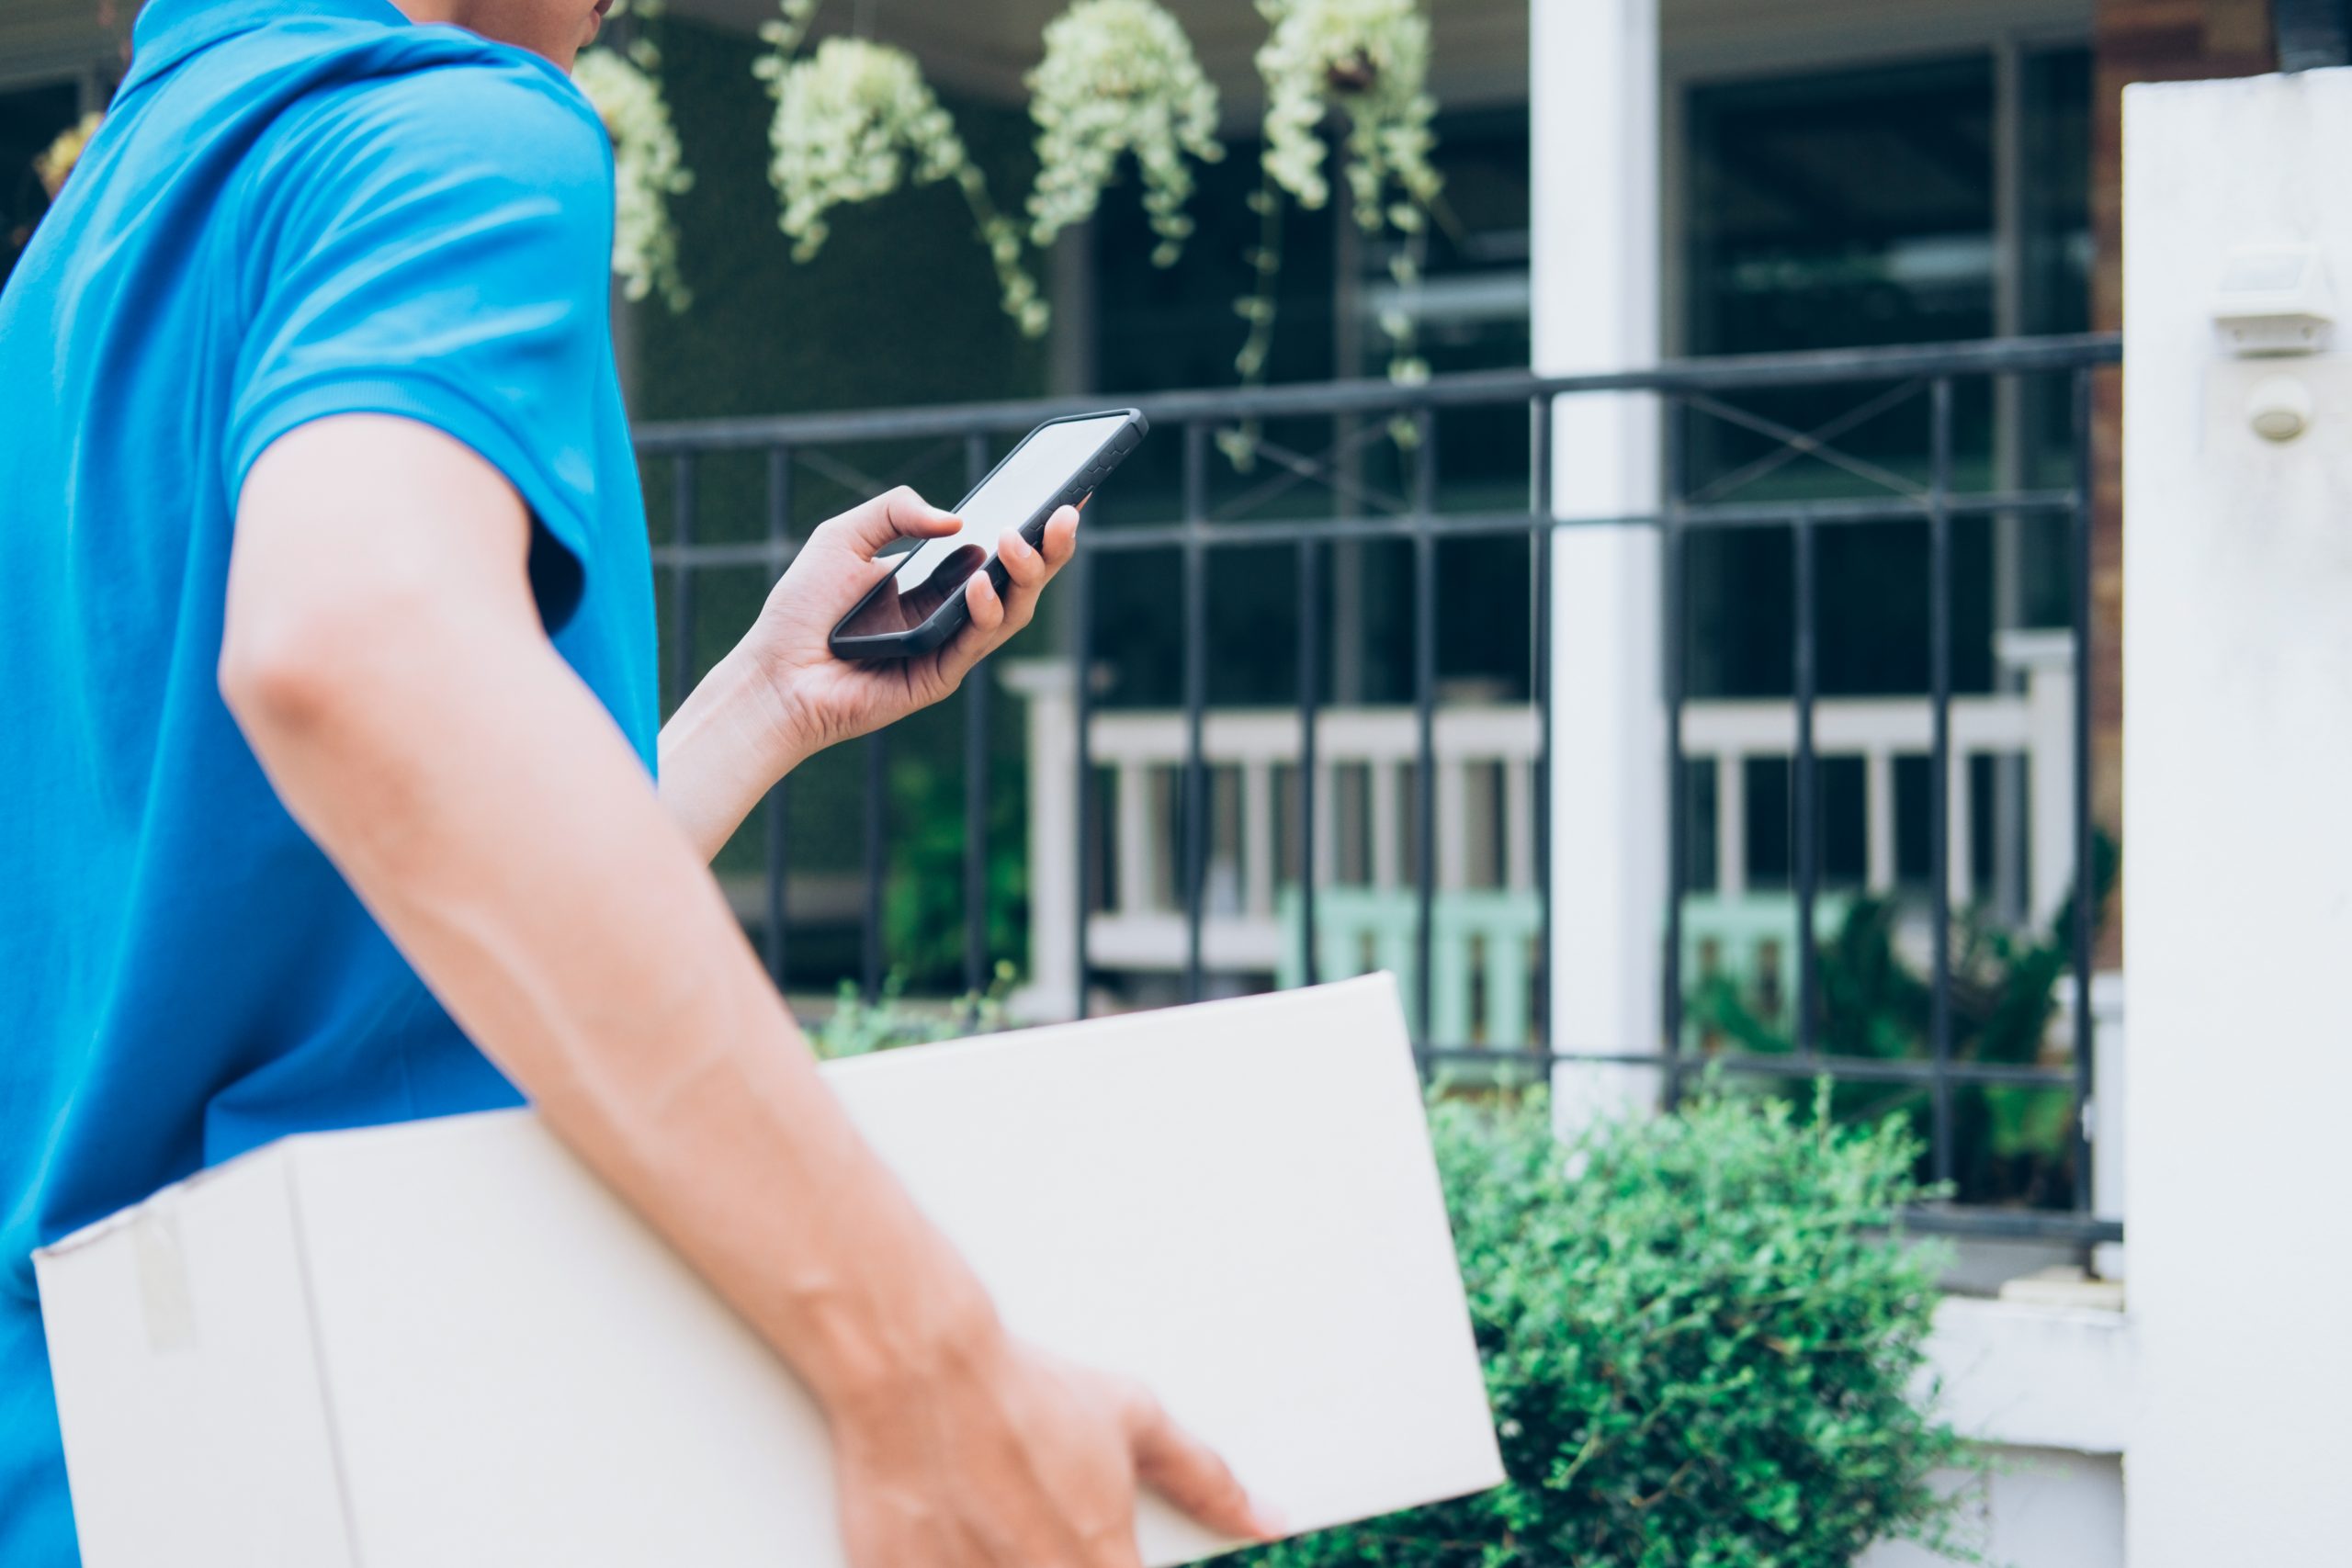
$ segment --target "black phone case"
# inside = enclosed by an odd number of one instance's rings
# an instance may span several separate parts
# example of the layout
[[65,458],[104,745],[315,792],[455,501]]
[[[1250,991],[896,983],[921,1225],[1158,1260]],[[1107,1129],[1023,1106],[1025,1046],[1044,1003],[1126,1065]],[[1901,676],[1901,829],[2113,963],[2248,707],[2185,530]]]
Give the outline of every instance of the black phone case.
[[[1059,507],[1080,503],[1120,462],[1139,446],[1149,423],[1138,409],[1114,409],[1071,414],[1040,423],[958,502],[966,505],[1036,432],[1054,424],[1120,415],[1127,422],[1091,464],[1021,525],[1022,537],[1034,547],[1041,547],[1046,526]],[[941,647],[967,623],[968,612],[963,592],[953,593],[923,624],[907,631],[884,636],[851,637],[841,633],[889,582],[888,577],[842,619],[829,637],[829,648],[838,658],[864,661],[883,661],[920,657]],[[992,555],[986,569],[1000,594],[1007,588],[1010,576]]]

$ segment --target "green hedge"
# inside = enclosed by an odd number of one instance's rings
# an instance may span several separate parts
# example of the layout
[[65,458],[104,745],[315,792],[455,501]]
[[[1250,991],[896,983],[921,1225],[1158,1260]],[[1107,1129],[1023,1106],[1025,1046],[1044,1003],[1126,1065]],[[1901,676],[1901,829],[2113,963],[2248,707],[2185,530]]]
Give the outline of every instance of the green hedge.
[[1796,1116],[1779,1101],[1711,1096],[1672,1116],[1605,1122],[1566,1145],[1552,1138],[1543,1097],[1495,1106],[1443,1101],[1432,1110],[1436,1145],[1510,1483],[1482,1496],[1309,1537],[1239,1559],[1261,1568],[1833,1568],[1881,1538],[1909,1538],[1965,1557],[1951,1493],[1930,1483],[1933,1472],[1972,1464],[1971,1451],[1917,1395],[1936,1291],[1938,1258],[1891,1238],[1883,1227],[1915,1197],[1913,1140],[1897,1123],[1860,1132]]

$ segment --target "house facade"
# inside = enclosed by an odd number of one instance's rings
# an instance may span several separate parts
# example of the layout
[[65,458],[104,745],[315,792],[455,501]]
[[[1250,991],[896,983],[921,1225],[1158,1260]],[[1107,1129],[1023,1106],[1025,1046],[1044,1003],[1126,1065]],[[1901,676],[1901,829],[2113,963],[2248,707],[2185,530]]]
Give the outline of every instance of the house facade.
[[[1419,546],[1336,536],[1317,543],[1312,596],[1283,559],[1208,562],[1197,681],[1175,551],[1106,554],[1082,606],[1063,594],[994,704],[812,769],[721,868],[782,981],[878,980],[904,956],[882,889],[917,928],[945,927],[939,988],[999,955],[1020,964],[1040,1017],[1381,964],[1420,972],[1431,1043],[1556,1053],[1564,1103],[1655,1098],[1659,1045],[1713,1055],[1743,1022],[1808,1046],[1806,953],[1874,900],[1896,908],[1891,948],[1916,970],[1932,962],[1931,886],[2003,942],[2088,940],[2102,978],[2064,993],[2017,1069],[2102,1090],[1962,1089],[1955,1121],[2046,1144],[1971,1194],[2017,1223],[1963,1261],[1992,1298],[1950,1310],[1944,1359],[1967,1420],[2028,1461],[1993,1484],[1998,1555],[2037,1566],[2121,1563],[2128,1330],[2068,1280],[1997,1295],[2033,1264],[2081,1261],[2122,1222],[2120,913],[2064,928],[2121,830],[2121,382],[2089,349],[2079,361],[1762,383],[1737,392],[1586,391],[1541,402],[1542,434],[1447,423],[1438,509],[1472,517],[1510,502],[1564,524],[1532,558],[1528,534]],[[1332,214],[1291,214],[1272,381],[1297,389],[1380,375],[1380,318],[1405,312],[1436,375],[1607,376],[1693,359],[2075,338],[2122,326],[2120,95],[2127,82],[2252,74],[2276,64],[2283,21],[2264,0],[1436,0],[1433,83],[1448,210],[1412,288],[1393,283],[1386,252]],[[680,214],[693,310],[623,310],[633,404],[650,423],[1015,398],[1109,399],[1231,385],[1249,269],[1259,17],[1246,0],[1170,0],[1223,93],[1229,158],[1204,175],[1184,265],[1155,268],[1142,219],[1124,194],[1043,258],[1057,324],[1040,345],[1006,328],[952,202],[921,192],[842,224],[826,257],[797,267],[766,223],[763,94],[749,75],[762,0],[674,0],[659,33],[695,186]],[[947,97],[992,180],[1023,178],[1023,81],[1053,0],[836,0],[820,22],[907,45]],[[760,481],[706,454],[693,528],[673,477],[686,438],[648,459],[677,687],[764,589]],[[25,0],[0,21],[0,168],[13,169],[110,88],[133,7]],[[1833,513],[1876,498],[2065,497],[2086,508],[1984,505],[1951,521],[1940,676],[1932,651],[1928,531],[1758,525],[1693,533],[1671,558],[1659,529],[1604,525],[1686,506]],[[1414,473],[1378,429],[1322,409],[1267,428],[1313,476],[1268,517],[1352,517]],[[965,824],[1012,844],[1028,922],[965,942],[958,892],[1001,886]],[[1182,506],[1174,426],[1100,522],[1157,525]],[[1433,559],[1446,573],[1425,653],[1418,573]],[[39,189],[17,186],[0,242],[39,219]],[[828,492],[801,473],[780,515],[804,521]],[[1957,765],[1929,766],[1939,706]],[[932,766],[978,734],[979,766]],[[894,468],[833,468],[839,492]],[[1307,661],[1322,716],[1296,716]],[[1217,472],[1213,497],[1267,482]],[[954,826],[936,855],[911,828]],[[1736,1006],[1698,1010],[1715,978]]]

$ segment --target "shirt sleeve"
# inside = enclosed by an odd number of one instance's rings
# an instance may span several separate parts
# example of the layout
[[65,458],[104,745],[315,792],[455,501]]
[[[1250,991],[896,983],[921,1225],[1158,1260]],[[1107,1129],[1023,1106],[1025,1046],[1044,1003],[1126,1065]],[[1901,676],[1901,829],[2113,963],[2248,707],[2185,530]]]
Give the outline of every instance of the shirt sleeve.
[[315,419],[355,412],[407,417],[443,431],[477,452],[513,484],[535,517],[530,574],[545,624],[555,631],[576,605],[590,559],[600,477],[594,462],[600,400],[611,373],[608,273],[613,216],[611,147],[592,112],[565,82],[525,64],[448,64],[343,87],[288,127],[275,154],[257,163],[243,240],[253,269],[225,451],[232,501],[258,457],[287,432]]

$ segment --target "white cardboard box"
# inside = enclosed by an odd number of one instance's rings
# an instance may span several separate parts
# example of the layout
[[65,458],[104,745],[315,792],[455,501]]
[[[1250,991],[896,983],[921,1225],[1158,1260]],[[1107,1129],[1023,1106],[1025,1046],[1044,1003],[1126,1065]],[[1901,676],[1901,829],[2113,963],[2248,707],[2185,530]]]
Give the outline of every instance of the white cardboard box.
[[[824,1429],[788,1370],[526,1111],[291,1138],[167,1190],[41,1253],[37,1264],[85,1568],[441,1568],[560,1563],[566,1568],[836,1568],[841,1562]],[[1382,976],[1328,987],[1093,1021],[833,1064],[826,1072],[863,1129],[982,1275],[1015,1331],[1071,1356],[1137,1374],[1301,1530],[1487,1489],[1503,1478],[1394,986]],[[1206,1555],[1225,1545],[1147,1497],[1139,1534],[1154,1568]]]

